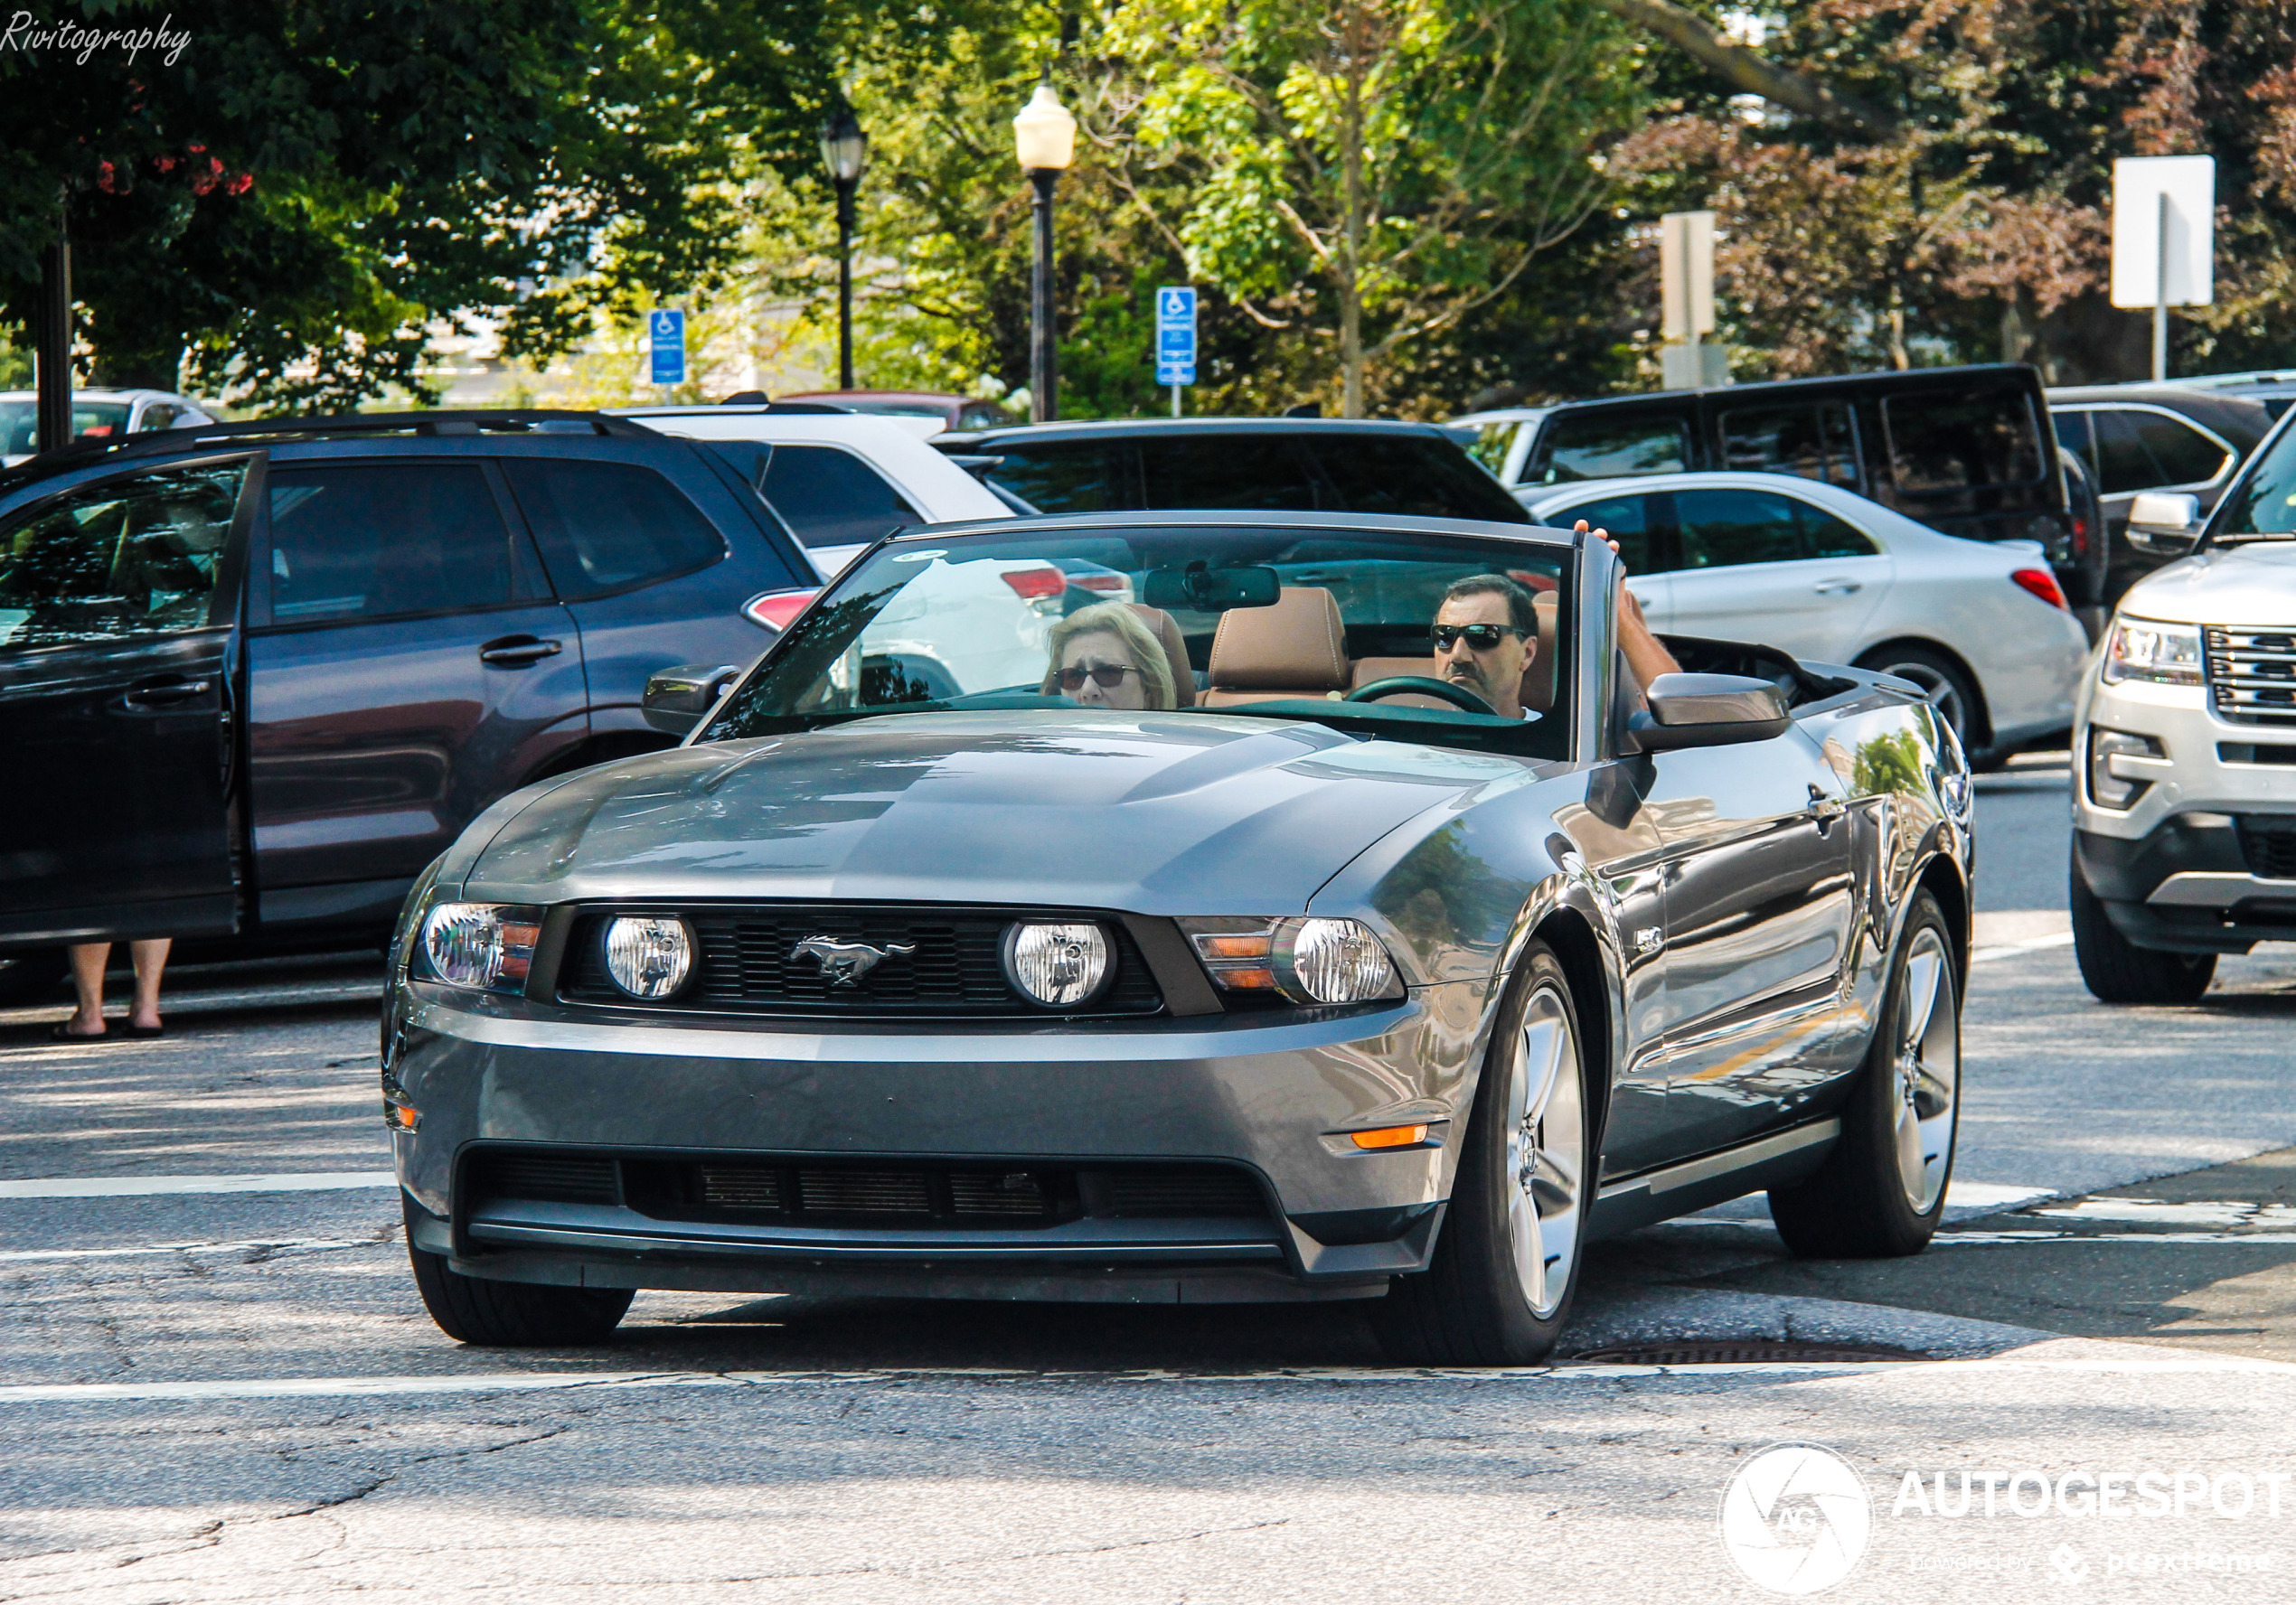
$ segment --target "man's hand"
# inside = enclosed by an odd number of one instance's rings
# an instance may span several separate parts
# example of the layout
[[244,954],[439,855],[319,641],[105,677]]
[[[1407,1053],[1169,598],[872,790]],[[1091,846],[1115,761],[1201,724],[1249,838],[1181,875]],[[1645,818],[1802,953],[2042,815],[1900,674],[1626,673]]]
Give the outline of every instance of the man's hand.
[[[1680,672],[1680,665],[1649,630],[1638,599],[1623,584],[1619,587],[1618,630],[1619,643],[1639,683],[1645,688],[1660,674]],[[1582,518],[1576,522],[1574,533],[1590,534],[1608,544],[1615,555],[1620,553],[1619,542],[1604,530],[1590,530],[1589,521]]]

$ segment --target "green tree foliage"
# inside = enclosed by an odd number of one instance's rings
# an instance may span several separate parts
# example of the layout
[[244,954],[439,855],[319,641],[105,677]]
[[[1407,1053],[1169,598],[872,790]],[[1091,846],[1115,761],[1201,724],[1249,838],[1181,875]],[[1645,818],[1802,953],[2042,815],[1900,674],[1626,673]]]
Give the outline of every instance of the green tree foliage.
[[[181,50],[49,47],[0,52],[0,324],[24,327],[38,288],[37,260],[61,205],[68,211],[86,337],[106,378],[173,384],[186,358],[192,383],[259,404],[348,404],[397,384],[420,395],[424,347],[434,327],[488,313],[503,317],[513,351],[548,352],[579,335],[593,310],[708,281],[736,255],[729,190],[748,169],[801,164],[833,83],[825,11],[801,0],[772,0],[735,12],[702,1],[543,0],[222,0],[196,13]],[[156,0],[83,0],[58,14],[77,27],[136,31],[163,21]]]

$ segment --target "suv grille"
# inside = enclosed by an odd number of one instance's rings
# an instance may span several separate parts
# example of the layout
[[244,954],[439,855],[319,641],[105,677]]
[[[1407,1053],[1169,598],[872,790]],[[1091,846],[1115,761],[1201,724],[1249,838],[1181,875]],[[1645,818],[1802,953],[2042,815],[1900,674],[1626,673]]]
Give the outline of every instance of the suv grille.
[[2252,875],[2269,879],[2296,880],[2296,815],[2244,815],[2238,817],[2238,833],[2246,862]]
[[2207,652],[2207,671],[2214,709],[2222,717],[2237,722],[2264,724],[2296,724],[2296,629],[2232,628],[2210,626],[2204,632]]
[[460,1193],[476,1202],[519,1200],[625,1205],[650,1217],[667,1220],[776,1221],[814,1225],[856,1224],[922,1228],[956,1225],[996,1229],[1048,1225],[1085,1216],[1211,1218],[1267,1222],[1269,1212],[1256,1179],[1241,1169],[1216,1164],[1156,1163],[1087,1168],[1021,1160],[946,1163],[828,1162],[755,1157],[733,1159],[624,1158],[563,1150],[480,1148],[467,1160]]
[[[560,995],[566,1001],[692,1012],[800,1013],[848,1017],[1051,1015],[1017,994],[1004,979],[999,953],[1004,933],[1018,915],[1002,910],[855,905],[772,906],[601,911],[583,915],[571,934]],[[601,940],[607,921],[622,912],[678,913],[692,925],[698,939],[696,973],[676,998],[657,1005],[630,999],[613,984],[606,971]],[[1096,921],[1111,938],[1115,974],[1086,1013],[1097,1016],[1153,1014],[1162,1008],[1161,992],[1131,937],[1119,921]],[[886,957],[852,986],[833,986],[816,961],[794,956],[797,945],[815,934],[886,947],[914,945],[916,952]]]

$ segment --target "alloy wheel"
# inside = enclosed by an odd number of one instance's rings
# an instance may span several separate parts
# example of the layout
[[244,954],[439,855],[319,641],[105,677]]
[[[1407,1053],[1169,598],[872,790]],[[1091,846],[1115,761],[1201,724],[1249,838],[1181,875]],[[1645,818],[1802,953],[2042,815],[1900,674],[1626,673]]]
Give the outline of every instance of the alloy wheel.
[[1556,1313],[1567,1291],[1581,1236],[1586,1161],[1584,1093],[1578,1055],[1567,1008],[1551,987],[1541,986],[1529,999],[1510,1064],[1507,1107],[1509,1192],[1507,1205],[1510,1245],[1520,1290],[1535,1317],[1544,1320]]
[[1920,689],[1925,699],[1967,746],[1968,736],[1967,713],[1962,699],[1952,680],[1928,662],[1889,662],[1879,666],[1879,671],[1911,682]]
[[1895,1142],[1900,1184],[1915,1213],[1924,1215],[1935,1206],[1950,1165],[1958,1109],[1959,1031],[1953,967],[1941,934],[1926,925],[1916,932],[1903,969],[1893,1045]]

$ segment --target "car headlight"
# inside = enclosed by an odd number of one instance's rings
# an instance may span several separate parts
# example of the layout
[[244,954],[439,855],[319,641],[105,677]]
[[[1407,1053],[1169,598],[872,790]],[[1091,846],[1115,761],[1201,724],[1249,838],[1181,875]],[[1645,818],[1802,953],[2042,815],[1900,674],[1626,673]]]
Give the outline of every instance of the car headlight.
[[543,913],[536,906],[447,903],[434,906],[424,918],[419,946],[424,977],[462,990],[515,994],[525,990]]
[[619,916],[608,922],[602,938],[607,971],[616,986],[632,998],[655,1002],[673,995],[684,983],[692,969],[695,943],[692,930],[683,920],[671,916]]
[[1002,964],[1010,984],[1032,1001],[1046,1008],[1070,1008],[1084,1005],[1097,994],[1111,971],[1111,949],[1106,934],[1097,925],[1081,922],[1020,922],[1008,929],[1002,945]]
[[2129,809],[2150,788],[2151,779],[2145,770],[2168,767],[2164,750],[2155,739],[2145,736],[2093,727],[2089,734],[2087,776],[2091,799],[2101,806],[2117,811]]
[[1405,990],[1392,958],[1371,929],[1354,920],[1320,917],[1276,919],[1189,919],[1181,921],[1210,979],[1222,990],[1247,995],[1274,993],[1300,1003],[1341,1004],[1399,998]]
[[2131,680],[2197,686],[2203,682],[2203,645],[2200,626],[2122,616],[2114,619],[2102,667],[2102,679],[2108,684]]

